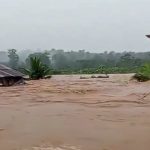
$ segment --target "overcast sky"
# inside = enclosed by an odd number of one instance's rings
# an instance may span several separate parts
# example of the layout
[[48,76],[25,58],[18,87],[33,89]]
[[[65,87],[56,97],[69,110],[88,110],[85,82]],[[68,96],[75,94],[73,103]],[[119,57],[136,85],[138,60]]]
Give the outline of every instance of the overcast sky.
[[84,49],[95,52],[110,51],[150,51],[150,40],[145,38],[144,35],[150,33],[150,0],[0,0],[0,50],[5,50],[11,48],[15,48],[19,50],[24,49],[49,49],[54,48],[58,49],[75,50]]

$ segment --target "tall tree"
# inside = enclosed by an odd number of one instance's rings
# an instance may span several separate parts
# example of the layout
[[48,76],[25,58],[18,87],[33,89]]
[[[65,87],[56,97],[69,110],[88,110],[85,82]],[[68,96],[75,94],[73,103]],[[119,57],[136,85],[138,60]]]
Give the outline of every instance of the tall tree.
[[18,57],[17,50],[15,49],[9,49],[8,52],[9,62],[9,66],[14,69],[18,69],[19,55]]

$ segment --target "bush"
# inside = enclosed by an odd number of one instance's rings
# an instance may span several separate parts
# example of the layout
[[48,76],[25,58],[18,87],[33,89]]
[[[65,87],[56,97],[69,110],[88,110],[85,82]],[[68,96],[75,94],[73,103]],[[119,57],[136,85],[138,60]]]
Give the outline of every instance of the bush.
[[146,64],[139,69],[138,73],[135,74],[133,78],[141,82],[144,82],[150,80],[150,63],[148,63]]
[[50,68],[43,64],[40,59],[36,57],[34,58],[31,57],[30,60],[30,69],[24,69],[25,72],[28,76],[29,74],[30,79],[36,80],[45,78],[46,76],[50,75]]

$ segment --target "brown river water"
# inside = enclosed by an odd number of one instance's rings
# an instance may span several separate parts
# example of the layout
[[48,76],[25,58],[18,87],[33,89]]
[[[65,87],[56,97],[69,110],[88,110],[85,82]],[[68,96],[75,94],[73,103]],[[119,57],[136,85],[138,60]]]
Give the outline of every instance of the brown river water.
[[80,79],[80,75],[69,75],[67,76],[53,76],[52,79],[33,81],[28,81],[26,85],[23,85],[11,87],[0,87],[0,150],[150,150],[150,82],[140,83],[130,80],[131,75],[110,75],[110,79]]

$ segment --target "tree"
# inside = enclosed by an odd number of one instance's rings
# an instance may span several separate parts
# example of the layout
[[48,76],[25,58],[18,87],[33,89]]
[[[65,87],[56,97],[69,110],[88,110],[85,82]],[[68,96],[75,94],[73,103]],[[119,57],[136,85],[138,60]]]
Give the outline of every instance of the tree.
[[18,57],[17,50],[15,49],[9,49],[8,52],[9,62],[9,66],[14,69],[18,69],[19,55]]
[[67,58],[64,54],[58,53],[60,54],[55,54],[52,58],[53,61],[55,65],[53,66],[57,69],[65,69],[69,67],[70,63]]
[[45,65],[50,66],[51,64],[48,54],[49,53],[42,53],[38,52],[36,53],[30,54],[26,60],[27,66],[31,65],[30,64],[30,60],[32,60],[29,58],[35,58],[35,57],[39,59],[40,59],[41,62]]
[[30,79],[36,80],[44,78],[45,76],[50,74],[50,68],[44,64],[43,64],[39,58],[35,57],[31,57],[30,60],[30,68],[28,69],[24,69],[25,72],[28,76],[29,74]]

